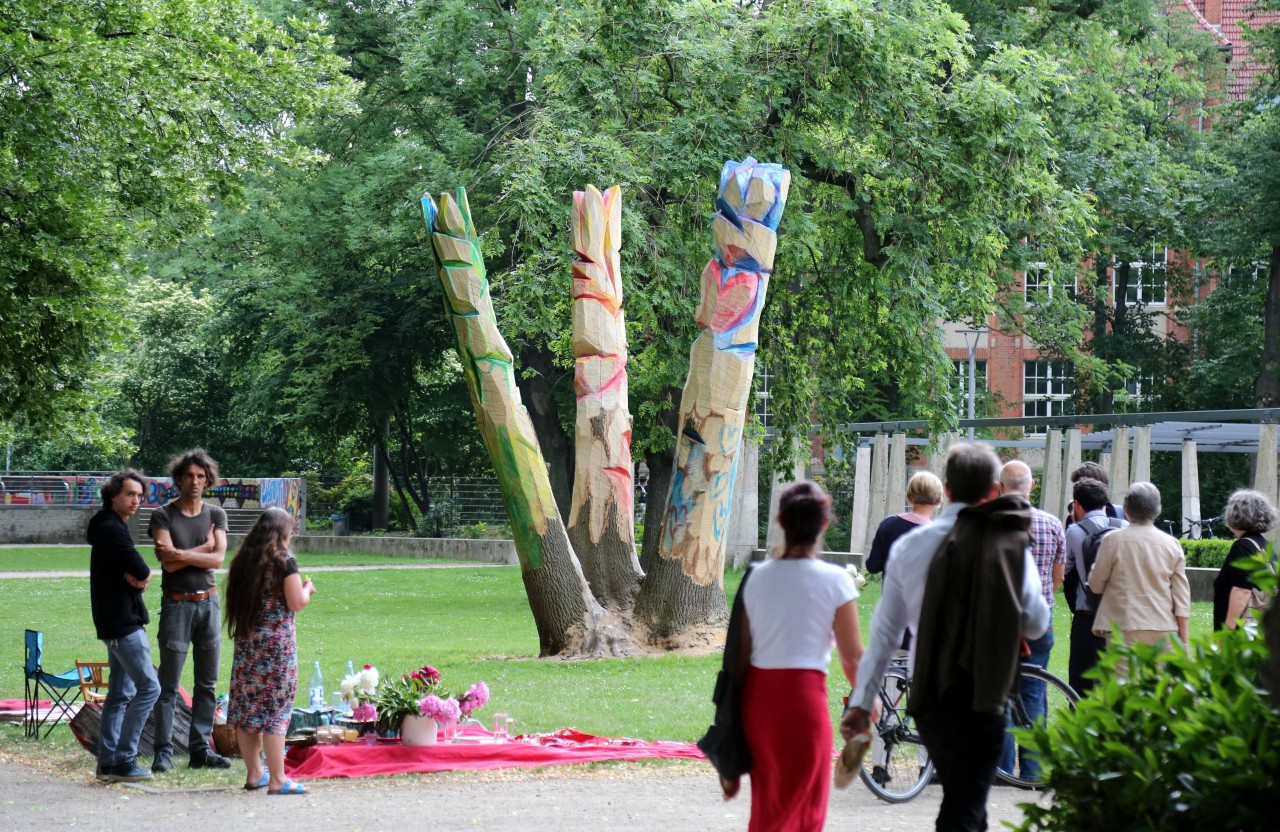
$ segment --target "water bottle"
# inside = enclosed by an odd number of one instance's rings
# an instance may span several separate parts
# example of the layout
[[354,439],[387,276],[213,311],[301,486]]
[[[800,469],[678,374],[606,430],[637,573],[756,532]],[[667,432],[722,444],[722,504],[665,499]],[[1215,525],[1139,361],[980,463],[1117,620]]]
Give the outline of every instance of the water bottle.
[[319,661],[315,660],[309,686],[309,707],[313,709],[319,709],[325,707],[325,694],[322,674]]
[[355,671],[354,666],[352,660],[348,660],[346,664],[346,676],[351,677],[355,675]]

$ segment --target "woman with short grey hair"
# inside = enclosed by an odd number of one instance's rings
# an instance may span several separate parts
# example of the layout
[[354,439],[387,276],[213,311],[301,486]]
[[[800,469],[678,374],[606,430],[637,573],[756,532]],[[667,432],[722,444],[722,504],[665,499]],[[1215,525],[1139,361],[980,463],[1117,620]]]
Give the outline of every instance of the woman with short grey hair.
[[1258,553],[1266,549],[1267,543],[1264,535],[1277,524],[1277,512],[1265,495],[1251,489],[1240,489],[1231,494],[1224,511],[1225,523],[1237,539],[1230,549],[1214,583],[1214,630],[1234,629],[1247,614],[1252,592],[1256,587],[1250,579],[1247,561]]
[[1132,522],[1136,523],[1153,524],[1161,511],[1161,498],[1158,490],[1151,482],[1138,482],[1133,484],[1125,495],[1123,504],[1127,518]]
[[1096,562],[1088,578],[1089,589],[1103,596],[1095,617],[1094,634],[1107,637],[1115,625],[1122,631],[1126,643],[1164,644],[1175,633],[1185,642],[1188,636],[1190,590],[1185,570],[1185,556],[1178,541],[1156,528],[1153,523],[1161,511],[1159,490],[1151,482],[1138,482],[1131,486],[1124,498],[1124,511],[1131,525],[1105,535],[1101,541]]

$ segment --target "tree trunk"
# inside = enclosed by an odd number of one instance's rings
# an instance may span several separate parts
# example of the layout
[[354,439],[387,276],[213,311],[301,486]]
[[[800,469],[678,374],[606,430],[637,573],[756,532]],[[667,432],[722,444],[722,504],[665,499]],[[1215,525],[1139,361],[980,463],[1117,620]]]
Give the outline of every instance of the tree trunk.
[[674,467],[674,450],[669,448],[659,451],[653,451],[646,455],[645,460],[649,471],[648,494],[644,519],[644,534],[641,550],[640,566],[646,575],[650,573],[659,559],[664,514]]
[[390,427],[390,415],[384,415],[378,419],[378,428],[374,451],[373,470],[372,525],[373,530],[386,529],[389,524],[389,470],[386,443]]
[[[516,374],[516,383],[526,404],[535,434],[547,458],[554,462],[549,473],[552,492],[557,506],[571,507],[575,465],[573,439],[562,427],[554,390],[556,379],[564,371],[554,365],[552,352],[544,345],[529,345],[520,352],[521,366],[536,371],[530,375]],[[562,508],[561,513],[562,522],[568,522],[568,514]]]
[[423,199],[423,210],[438,264],[448,312],[458,338],[458,350],[484,442],[492,460],[510,520],[542,656],[621,654],[632,650],[629,632],[595,601],[571,547],[554,499],[546,465],[516,383],[512,355],[497,327],[484,266],[464,189],[459,188],[456,197],[442,194],[439,210],[429,197]]
[[628,410],[627,347],[619,257],[621,230],[621,191],[616,185],[603,194],[592,185],[574,194],[573,247],[579,258],[573,265],[573,342],[577,404],[576,463],[568,534],[596,600],[622,615],[631,611],[642,575],[634,548],[634,482],[631,455],[631,417]]
[[1275,407],[1280,398],[1280,244],[1271,248],[1270,256],[1268,288],[1264,310],[1264,332],[1263,351],[1260,371],[1255,383],[1255,403],[1257,407]]
[[690,368],[681,401],[674,468],[662,523],[659,558],[646,576],[635,605],[635,620],[650,641],[666,647],[677,646],[709,627],[720,629],[728,616],[723,590],[723,572],[735,476],[753,373],[760,318],[777,244],[776,229],[784,208],[790,180],[789,172],[775,165],[760,165],[750,158],[741,163],[727,162],[723,171],[713,232],[717,253],[704,270],[697,323],[703,330],[690,349]]

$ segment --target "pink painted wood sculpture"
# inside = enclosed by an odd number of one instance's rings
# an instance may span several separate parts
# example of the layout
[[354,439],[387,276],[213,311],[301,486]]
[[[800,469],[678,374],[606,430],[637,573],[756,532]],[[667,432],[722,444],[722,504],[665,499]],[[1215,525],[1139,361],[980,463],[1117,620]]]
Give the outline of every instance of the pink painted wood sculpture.
[[596,598],[610,608],[630,609],[641,573],[634,545],[633,472],[631,454],[631,417],[628,410],[627,347],[620,265],[621,227],[621,190],[616,185],[603,193],[591,185],[575,193],[571,243],[578,258],[573,265],[573,343],[577,405],[575,479],[568,527],[570,540]]

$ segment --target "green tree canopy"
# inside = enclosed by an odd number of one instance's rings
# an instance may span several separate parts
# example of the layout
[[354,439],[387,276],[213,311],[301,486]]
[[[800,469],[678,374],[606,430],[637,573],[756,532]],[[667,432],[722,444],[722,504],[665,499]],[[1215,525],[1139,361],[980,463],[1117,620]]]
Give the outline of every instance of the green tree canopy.
[[298,162],[315,155],[295,142],[290,131],[297,120],[342,104],[350,86],[319,27],[294,21],[275,26],[242,0],[105,0],[95,3],[46,3],[33,0],[0,0],[0,279],[0,323],[6,334],[0,358],[0,420],[21,414],[32,423],[49,422],[57,413],[88,407],[86,382],[96,353],[121,334],[118,296],[126,290],[134,250],[174,244],[207,224],[209,199],[235,197],[243,174],[275,161]]

